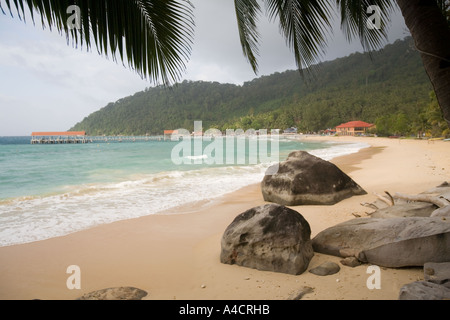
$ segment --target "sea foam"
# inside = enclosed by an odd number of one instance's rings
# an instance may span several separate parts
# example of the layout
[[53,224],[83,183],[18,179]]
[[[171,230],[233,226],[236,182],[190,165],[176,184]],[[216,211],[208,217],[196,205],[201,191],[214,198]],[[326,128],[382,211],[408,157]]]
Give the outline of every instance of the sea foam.
[[[192,202],[213,199],[234,191],[251,184],[260,182],[270,164],[258,164],[242,166],[205,167],[192,170],[177,170],[143,174],[133,174],[121,181],[115,182],[85,184],[66,187],[61,193],[39,196],[14,198],[0,203],[0,246],[11,245],[36,241],[64,235],[99,225],[121,220],[135,218],[153,214],[171,209]],[[354,153],[368,145],[359,143],[345,144],[339,144],[331,143],[327,148],[307,151],[326,160],[342,155]]]

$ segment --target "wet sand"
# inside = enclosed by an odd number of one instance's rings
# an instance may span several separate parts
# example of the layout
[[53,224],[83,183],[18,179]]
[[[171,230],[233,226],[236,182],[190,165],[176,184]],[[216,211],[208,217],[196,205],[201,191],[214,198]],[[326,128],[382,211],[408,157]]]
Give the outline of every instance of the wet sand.
[[[145,290],[149,294],[143,299],[231,299],[235,300],[262,299],[287,299],[304,285],[313,288],[313,292],[305,295],[302,299],[353,299],[360,300],[397,299],[400,288],[406,283],[423,279],[422,268],[381,268],[381,289],[369,289],[366,284],[368,277],[367,264],[352,268],[341,265],[341,270],[336,274],[324,277],[313,275],[307,271],[298,276],[257,270],[219,263],[220,240],[225,229],[237,215],[252,207],[264,204],[259,184],[254,184],[209,202],[197,202],[162,213],[113,223],[96,227],[64,236],[31,243],[0,248],[0,299],[74,299],[91,291],[120,286],[132,286]],[[302,137],[306,139],[330,140],[340,142],[364,142],[372,146],[357,153],[333,159],[333,163],[337,165],[367,191],[367,195],[352,197],[331,206],[300,206],[290,207],[301,213],[311,225],[312,237],[326,228],[350,219],[356,219],[355,215],[364,216],[372,210],[359,204],[363,202],[372,202],[376,200],[374,193],[393,192],[418,193],[450,180],[450,142],[372,138],[334,137]],[[66,282],[70,275],[65,272],[70,265],[78,265],[81,271],[81,289],[68,290]],[[307,269],[313,268],[325,261],[339,262],[340,258],[316,253]]]

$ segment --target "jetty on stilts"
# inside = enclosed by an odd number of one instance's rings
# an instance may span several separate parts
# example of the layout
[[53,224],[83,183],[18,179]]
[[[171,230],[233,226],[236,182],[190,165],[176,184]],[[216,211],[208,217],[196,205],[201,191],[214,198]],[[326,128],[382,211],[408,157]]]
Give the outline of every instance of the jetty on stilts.
[[121,135],[117,136],[88,136],[85,131],[69,131],[65,132],[33,132],[31,136],[31,144],[83,144],[87,143],[114,142],[128,142],[151,141],[163,141],[165,136],[152,136],[148,135],[140,136],[125,136]]

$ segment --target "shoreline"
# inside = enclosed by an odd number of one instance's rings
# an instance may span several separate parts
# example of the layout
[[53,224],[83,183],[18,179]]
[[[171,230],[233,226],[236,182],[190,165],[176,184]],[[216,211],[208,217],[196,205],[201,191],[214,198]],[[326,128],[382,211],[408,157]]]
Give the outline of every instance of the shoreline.
[[[366,264],[353,268],[342,266],[338,274],[321,278],[306,271],[298,276],[263,271],[219,263],[220,239],[225,229],[237,215],[252,207],[265,204],[257,183],[199,205],[194,203],[153,215],[114,222],[55,238],[24,244],[0,247],[0,299],[74,299],[88,292],[118,286],[133,286],[149,292],[145,299],[159,300],[184,299],[190,300],[219,299],[228,300],[287,299],[303,286],[313,287],[313,292],[305,295],[302,299],[354,299],[359,300],[396,299],[401,285],[424,278],[422,268],[382,269],[382,286],[380,290],[369,290],[366,286]],[[450,145],[440,140],[430,144],[426,141],[374,138],[334,137],[307,137],[308,142],[314,139],[325,141],[348,142],[363,142],[372,146],[355,153],[330,160],[364,188],[368,194],[347,199],[332,206],[296,206],[290,207],[302,214],[311,226],[312,237],[325,228],[356,217],[352,214],[365,215],[366,208],[360,202],[371,202],[375,200],[374,192],[381,193],[385,190],[393,192],[418,193],[450,179]],[[81,272],[81,289],[68,290],[66,283],[69,276],[66,272],[69,265],[79,265]],[[307,270],[327,261],[339,262],[340,258],[316,253]]]
[[[124,175],[112,176],[111,180],[102,181],[102,169],[93,167],[93,174],[99,170],[100,181],[84,181],[52,188],[45,192],[27,195],[25,187],[24,195],[0,200],[0,215],[4,224],[0,234],[0,247],[28,243],[66,235],[100,225],[152,214],[177,212],[185,207],[196,207],[212,203],[218,198],[253,183],[259,183],[263,178],[266,165],[259,164],[254,166],[250,164],[234,164],[221,166],[195,165],[188,170],[175,167],[155,173],[140,173],[133,170]],[[320,146],[314,141],[307,142],[297,139],[290,148],[299,149],[313,147],[312,153],[327,160],[332,156],[355,152],[366,145],[319,142]],[[281,160],[287,157],[288,151],[281,146]],[[44,175],[50,174],[49,170],[44,170]],[[40,185],[40,181],[36,181],[36,186]]]

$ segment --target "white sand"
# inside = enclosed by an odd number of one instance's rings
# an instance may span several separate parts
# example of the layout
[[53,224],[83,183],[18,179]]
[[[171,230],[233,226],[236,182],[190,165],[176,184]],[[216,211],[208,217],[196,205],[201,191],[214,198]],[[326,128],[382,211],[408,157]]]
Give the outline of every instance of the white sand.
[[[258,183],[227,195],[211,203],[194,203],[166,213],[112,223],[65,236],[37,242],[0,248],[0,299],[73,299],[91,291],[118,286],[133,286],[148,291],[147,299],[286,299],[304,285],[314,289],[302,299],[397,299],[400,288],[407,283],[424,278],[422,268],[381,269],[381,289],[367,289],[366,282],[370,274],[366,273],[368,265],[363,265],[353,268],[342,266],[340,272],[323,278],[307,272],[297,276],[256,270],[232,265],[224,265],[219,262],[221,236],[228,225],[239,213],[258,205],[264,204]],[[450,142],[342,137],[314,137],[323,140],[364,142],[373,146],[354,154],[332,160],[367,191],[368,195],[352,197],[332,206],[301,206],[291,207],[303,215],[311,225],[312,237],[322,230],[343,221],[355,218],[353,213],[363,216],[369,209],[360,205],[361,202],[373,202],[376,198],[373,193],[393,192],[418,193],[450,179]],[[70,275],[65,272],[69,265],[78,265],[81,270],[81,289],[69,290],[65,283]],[[309,265],[309,270],[325,261],[339,262],[340,258],[316,253]]]

